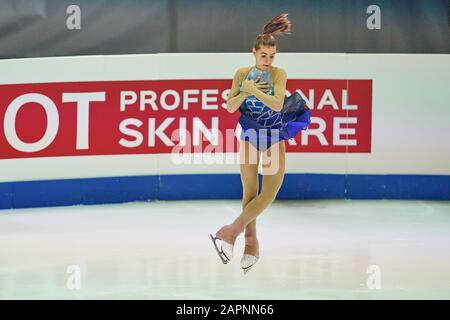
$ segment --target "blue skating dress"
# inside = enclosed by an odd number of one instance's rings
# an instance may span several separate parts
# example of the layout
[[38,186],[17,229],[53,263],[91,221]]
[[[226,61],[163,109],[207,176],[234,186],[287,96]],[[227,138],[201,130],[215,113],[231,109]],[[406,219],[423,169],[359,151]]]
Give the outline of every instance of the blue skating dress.
[[[305,105],[305,100],[301,98],[300,94],[297,92],[289,96],[285,96],[284,102],[282,110],[278,112],[271,109],[254,96],[248,96],[239,109],[241,113],[239,120],[242,129],[240,137],[241,141],[249,141],[254,147],[260,151],[264,151],[270,148],[271,145],[283,140],[287,140],[296,136],[299,131],[307,129],[310,123],[310,109]],[[265,94],[274,95],[274,87],[271,78],[271,74],[270,70],[260,70],[253,66],[246,79],[255,80],[259,79],[268,83],[270,87],[270,91]]]

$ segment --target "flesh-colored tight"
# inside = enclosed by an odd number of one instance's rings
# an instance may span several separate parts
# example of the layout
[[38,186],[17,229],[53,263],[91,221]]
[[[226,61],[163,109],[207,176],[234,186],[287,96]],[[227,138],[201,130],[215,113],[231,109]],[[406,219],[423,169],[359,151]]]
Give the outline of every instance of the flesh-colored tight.
[[258,168],[261,152],[256,149],[247,141],[241,141],[240,154],[240,171],[243,190],[242,212],[230,226],[229,232],[225,231],[223,240],[232,243],[235,237],[245,230],[246,243],[251,242],[256,242],[256,217],[274,201],[284,179],[285,167],[285,146],[284,141],[274,144],[266,151],[262,153],[262,172],[263,176],[261,192],[258,195]]

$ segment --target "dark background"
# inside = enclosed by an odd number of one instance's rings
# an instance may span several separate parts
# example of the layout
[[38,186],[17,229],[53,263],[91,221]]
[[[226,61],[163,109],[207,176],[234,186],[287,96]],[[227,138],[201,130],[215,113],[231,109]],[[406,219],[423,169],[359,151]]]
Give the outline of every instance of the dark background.
[[[288,0],[284,1],[268,0],[230,0],[224,1],[202,0],[95,0],[0,0],[0,58],[7,58],[76,55],[119,54],[137,54],[165,52],[249,52],[254,39],[262,30],[263,25],[276,15],[287,11],[293,24],[292,35],[279,38],[279,51],[284,52],[337,52],[360,53],[450,53],[449,0]],[[81,7],[81,30],[67,30],[66,21],[69,16],[65,11],[71,3]],[[381,30],[368,30],[365,22],[369,16],[366,12],[368,5],[378,5],[381,10]]]

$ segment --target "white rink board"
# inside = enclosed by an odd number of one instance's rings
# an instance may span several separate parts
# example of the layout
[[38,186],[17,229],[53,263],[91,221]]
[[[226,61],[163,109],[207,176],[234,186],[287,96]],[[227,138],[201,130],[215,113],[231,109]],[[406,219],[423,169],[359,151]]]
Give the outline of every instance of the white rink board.
[[[373,83],[372,118],[372,153],[288,153],[286,173],[380,174],[413,174],[450,175],[450,92],[448,88],[450,81],[450,56],[429,54],[322,54],[278,53],[273,65],[285,68],[288,78],[305,79],[371,79]],[[190,53],[184,54],[160,54],[11,59],[0,60],[0,84],[88,81],[176,79],[231,79],[237,68],[254,64],[252,53]],[[239,173],[238,163],[216,165],[194,164],[175,165],[168,154],[151,154],[147,155],[126,155],[59,157],[0,160],[0,182],[97,177],[172,174],[218,173]]]

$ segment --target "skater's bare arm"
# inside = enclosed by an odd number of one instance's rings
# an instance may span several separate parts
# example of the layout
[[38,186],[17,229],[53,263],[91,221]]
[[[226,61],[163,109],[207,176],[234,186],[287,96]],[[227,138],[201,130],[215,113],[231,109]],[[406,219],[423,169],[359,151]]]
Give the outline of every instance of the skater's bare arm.
[[232,87],[229,93],[227,101],[227,108],[228,112],[233,113],[237,110],[244,101],[249,95],[248,93],[244,92],[240,92],[240,84],[242,80],[245,75],[242,71],[242,69],[239,69],[235,74],[234,79],[233,77]]

